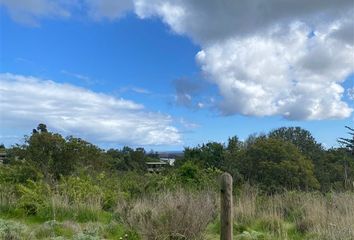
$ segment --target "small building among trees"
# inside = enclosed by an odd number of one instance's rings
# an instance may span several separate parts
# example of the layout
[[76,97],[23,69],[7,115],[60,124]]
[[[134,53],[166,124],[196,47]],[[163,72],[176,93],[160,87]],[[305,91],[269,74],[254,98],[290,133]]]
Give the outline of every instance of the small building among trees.
[[169,165],[170,164],[164,161],[156,161],[154,162],[146,162],[147,167],[147,171],[151,173],[160,173],[165,167]]

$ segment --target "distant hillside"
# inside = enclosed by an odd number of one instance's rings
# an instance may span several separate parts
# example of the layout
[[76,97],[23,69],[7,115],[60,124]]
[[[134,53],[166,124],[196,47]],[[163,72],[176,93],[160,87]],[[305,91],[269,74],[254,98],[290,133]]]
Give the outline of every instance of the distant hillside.
[[158,156],[161,158],[171,158],[182,157],[184,156],[184,152],[182,151],[166,151],[164,152],[158,152]]

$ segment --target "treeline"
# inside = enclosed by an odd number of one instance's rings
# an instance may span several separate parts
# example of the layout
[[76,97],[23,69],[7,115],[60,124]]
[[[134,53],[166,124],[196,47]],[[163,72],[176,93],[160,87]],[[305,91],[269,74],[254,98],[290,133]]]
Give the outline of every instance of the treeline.
[[4,164],[16,166],[22,166],[34,171],[33,175],[28,177],[33,178],[37,175],[41,175],[46,179],[52,181],[58,180],[61,176],[68,176],[80,171],[84,171],[88,172],[92,171],[96,172],[109,171],[131,171],[146,172],[146,167],[145,163],[152,160],[157,157],[157,153],[151,152],[147,153],[143,148],[139,148],[133,149],[127,146],[120,149],[110,149],[106,151],[82,139],[71,136],[64,138],[59,134],[48,131],[45,124],[39,124],[37,128],[33,130],[31,136],[25,136],[25,143],[21,145],[17,144],[6,150],[6,157]]
[[310,132],[299,127],[283,127],[266,134],[256,135],[252,135],[244,141],[240,141],[237,136],[229,138],[227,145],[214,142],[210,142],[194,148],[186,148],[184,152],[184,158],[177,161],[177,166],[182,164],[188,160],[203,168],[215,167],[221,170],[230,172],[233,176],[236,184],[241,184],[248,183],[252,185],[256,185],[266,192],[278,192],[284,190],[318,190],[325,192],[332,190],[339,191],[353,189],[354,180],[353,129],[349,128],[349,133],[352,138],[340,138],[343,147],[326,149],[319,143],[315,139]]
[[[228,171],[233,175],[236,186],[246,183],[257,186],[265,192],[270,193],[286,190],[302,190],[306,191],[315,190],[326,192],[333,190],[339,191],[353,189],[354,178],[353,129],[349,128],[349,138],[341,138],[342,147],[327,149],[317,142],[310,132],[298,127],[284,127],[272,131],[267,134],[252,135],[242,142],[237,136],[229,138],[226,144],[211,142],[184,150],[184,156],[178,158],[173,166],[167,168],[157,177],[161,183],[193,185],[204,185],[220,171]],[[133,149],[128,147],[117,149],[104,150],[84,140],[70,136],[65,138],[59,134],[48,131],[46,124],[39,124],[30,136],[25,137],[25,143],[21,145],[15,145],[10,148],[6,149],[7,156],[0,170],[0,182],[24,183],[29,180],[36,181],[42,180],[48,183],[54,183],[65,177],[86,174],[96,175],[103,172],[107,174],[123,174],[129,172],[134,172],[141,176],[146,175],[146,162],[158,159],[158,154],[154,152],[147,152],[142,148]]]

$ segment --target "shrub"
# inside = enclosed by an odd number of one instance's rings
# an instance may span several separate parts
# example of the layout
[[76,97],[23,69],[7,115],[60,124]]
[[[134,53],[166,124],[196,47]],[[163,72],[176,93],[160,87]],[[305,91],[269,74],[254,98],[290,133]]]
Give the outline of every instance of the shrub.
[[12,164],[8,165],[6,164],[0,165],[0,183],[4,183],[5,182],[14,184],[19,183],[25,183],[29,180],[38,181],[43,178],[43,176],[30,162],[26,161],[17,161]]
[[198,190],[209,188],[213,188],[214,190],[216,186],[216,182],[218,184],[217,180],[221,173],[219,169],[213,168],[208,168],[202,169],[200,168],[192,162],[188,161],[182,165],[176,172],[176,180],[173,184],[179,183],[183,188],[200,189]]
[[0,219],[0,239],[9,240],[18,240],[29,239],[29,238],[26,233],[27,229],[28,228],[24,225],[13,221]]
[[[111,210],[115,207],[116,203],[123,195],[120,189],[121,188],[119,179],[115,176],[107,176],[103,173],[100,174],[88,176],[87,175],[73,176],[62,178],[59,185],[59,190],[61,197],[66,198],[70,205],[84,205],[94,209],[102,209],[107,211]],[[138,185],[138,181],[134,181],[134,184]]]
[[102,191],[99,186],[94,183],[90,177],[83,177],[70,176],[61,180],[59,188],[60,192],[68,198],[70,204],[86,204],[91,206],[95,206],[100,208],[102,196],[103,195]]
[[48,185],[41,181],[37,182],[31,181],[33,180],[28,180],[26,184],[21,184],[17,185],[18,192],[20,196],[18,201],[17,203],[17,207],[23,210],[24,210],[27,215],[33,215],[37,214],[42,210],[44,210],[48,208],[49,204],[49,200],[48,196],[51,196],[51,192],[49,187]]

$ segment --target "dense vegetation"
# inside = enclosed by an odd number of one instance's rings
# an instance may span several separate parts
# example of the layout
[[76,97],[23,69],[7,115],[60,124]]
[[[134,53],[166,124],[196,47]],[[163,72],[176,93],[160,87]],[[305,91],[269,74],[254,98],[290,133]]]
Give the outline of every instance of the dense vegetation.
[[161,174],[147,173],[146,162],[158,160],[158,154],[154,152],[147,152],[142,148],[133,149],[128,147],[104,150],[84,140],[70,136],[65,138],[58,134],[48,131],[44,124],[39,124],[30,136],[25,137],[25,143],[7,148],[1,146],[0,151],[6,151],[7,156],[0,168],[0,239],[207,239],[218,239],[218,202],[217,197],[218,177],[222,171],[229,171],[234,178],[235,200],[235,239],[353,239],[354,211],[353,195],[354,181],[354,130],[349,128],[349,138],[343,136],[339,140],[343,147],[326,149],[314,139],[310,132],[297,127],[281,128],[262,135],[252,135],[244,141],[240,141],[236,136],[229,139],[226,144],[211,142],[192,148],[186,148],[183,156],[177,158],[174,166],[166,167]]

